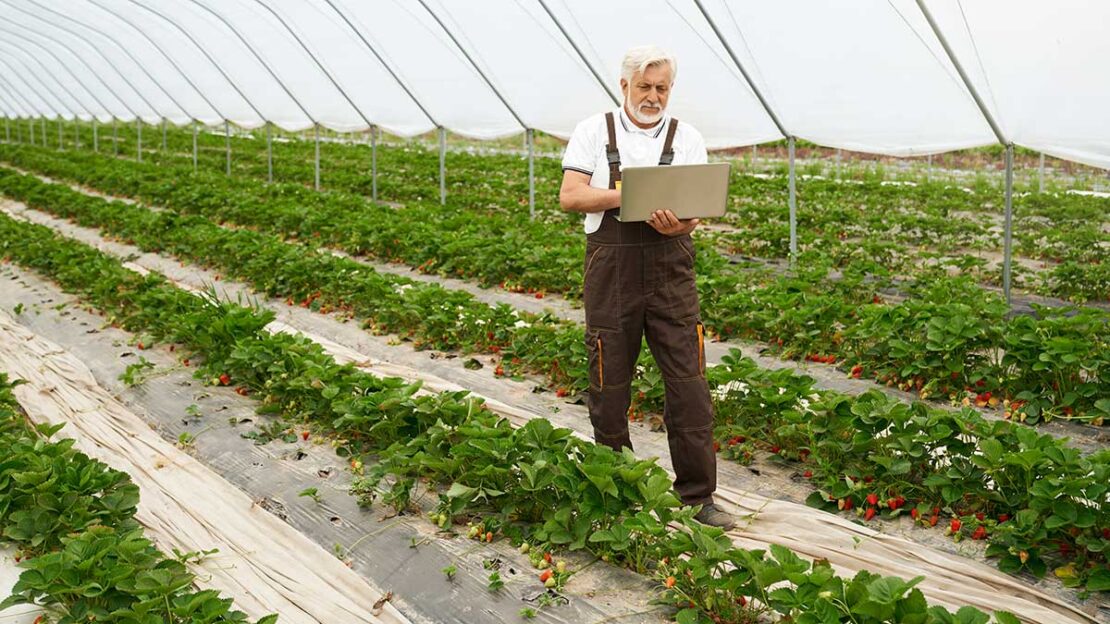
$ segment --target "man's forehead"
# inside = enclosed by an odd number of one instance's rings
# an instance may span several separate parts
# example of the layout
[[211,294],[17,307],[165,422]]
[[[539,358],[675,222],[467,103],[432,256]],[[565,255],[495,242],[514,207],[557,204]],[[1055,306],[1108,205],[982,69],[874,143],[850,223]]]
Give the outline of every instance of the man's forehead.
[[642,72],[635,72],[632,77],[633,82],[644,82],[656,84],[669,84],[672,80],[672,71],[669,64],[662,63],[648,67]]

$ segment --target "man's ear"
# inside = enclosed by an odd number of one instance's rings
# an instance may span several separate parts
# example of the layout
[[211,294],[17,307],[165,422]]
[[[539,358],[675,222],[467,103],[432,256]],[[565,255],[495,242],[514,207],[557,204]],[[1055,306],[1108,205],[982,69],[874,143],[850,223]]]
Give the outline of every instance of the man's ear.
[[628,81],[622,77],[620,80],[621,93],[627,97]]

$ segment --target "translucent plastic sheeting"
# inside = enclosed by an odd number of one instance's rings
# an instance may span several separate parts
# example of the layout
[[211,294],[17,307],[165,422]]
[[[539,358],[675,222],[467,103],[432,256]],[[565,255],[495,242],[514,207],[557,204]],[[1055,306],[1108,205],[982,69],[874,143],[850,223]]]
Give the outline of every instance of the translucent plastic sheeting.
[[57,82],[64,84],[66,92],[86,102],[93,101],[97,107],[88,106],[87,110],[95,110],[101,118],[134,119],[137,115],[156,122],[161,116],[158,111],[135,90],[131,88],[111,64],[89,51],[85,46],[48,34],[44,34],[40,28],[30,28],[21,23],[22,14],[7,5],[4,12],[4,18],[0,23],[0,36],[7,46],[15,47],[39,61],[45,66],[46,73]]
[[[427,131],[439,125],[473,138],[491,138],[520,133],[523,129],[427,9],[415,0],[382,0],[373,4],[352,0],[329,0],[343,13],[394,73],[406,86],[431,116],[418,124],[409,124],[404,136]],[[546,58],[548,50],[541,43],[538,48],[517,48],[513,54],[520,58]],[[437,2],[429,2],[428,7],[450,25],[449,18]],[[496,0],[498,4],[519,17],[518,3]],[[507,86],[498,74],[492,76],[501,89]],[[519,21],[511,18],[501,26],[507,23],[516,25]],[[382,127],[392,131],[389,123],[383,122]],[[564,103],[560,100],[553,108],[559,108]],[[466,34],[454,31],[460,39]],[[532,118],[526,116],[524,121],[532,123]]]
[[[324,0],[308,3],[297,0],[274,0],[266,4],[273,14],[259,3],[252,3],[262,23],[268,17],[276,28],[286,29],[286,37],[293,37],[292,44],[284,47],[282,59],[276,66],[282,70],[292,70],[300,63],[314,67],[323,80],[313,88],[300,79],[296,71],[289,71],[286,82],[305,106],[323,125],[339,131],[362,130],[373,124],[405,137],[431,130],[437,125],[373,54],[393,49],[403,59],[413,58],[424,63],[438,51],[424,49],[434,42],[420,40],[418,29],[390,2],[371,3]],[[425,99],[441,103],[440,108],[452,108],[450,92],[461,94],[451,82],[452,74],[442,69],[436,86],[442,95],[425,94]],[[442,118],[462,124],[464,120],[456,115]],[[486,94],[480,90],[466,95],[473,97]],[[458,72],[461,68],[451,67],[450,72]]]
[[851,3],[834,0],[784,0],[772,3],[702,0],[705,8],[789,132],[798,137],[822,145],[858,151],[904,156],[927,154],[994,143],[998,142],[961,80],[914,0],[857,0]]
[[[440,127],[474,138],[496,138],[532,128],[566,138],[580,120],[613,105],[607,92],[618,92],[620,58],[630,46],[654,42],[675,54],[680,66],[670,112],[698,127],[711,147],[749,145],[783,138],[694,0],[486,0],[480,3],[445,0],[0,0],[0,71],[10,76],[0,87],[3,114],[157,121],[219,123],[225,120],[250,129],[268,121],[289,131],[319,125],[341,131],[363,130],[373,124],[406,137]],[[827,146],[894,155],[920,155],[998,142],[915,0],[785,0],[773,3],[699,0],[789,135]],[[1110,47],[1099,28],[1110,21],[1110,4],[1067,0],[1049,5],[1028,0],[925,0],[929,10],[1008,140],[1058,157],[1110,167],[1110,83],[1100,78]]]
[[211,123],[222,121],[223,117],[148,40],[126,23],[114,17],[95,5],[85,2],[70,3],[63,7],[55,7],[41,0],[3,0],[10,8],[6,13],[13,23],[23,24],[27,27],[81,44],[93,54],[105,59],[153,103],[162,118],[179,125],[197,119]]
[[[704,135],[708,148],[753,144],[783,138],[752,92],[693,2],[662,0],[613,0],[601,3],[588,0],[548,0],[549,7],[606,81],[619,93],[620,63],[626,51],[632,46],[653,43],[669,51],[677,58],[678,74],[668,108],[674,115],[694,125]],[[537,101],[562,107],[565,102],[572,102],[577,95],[555,88],[533,89],[533,96]],[[542,129],[564,137],[584,115],[578,113],[559,120],[558,126]],[[495,37],[494,32],[474,32],[474,39]],[[541,77],[546,60],[537,63]],[[496,21],[487,21],[487,28],[495,28]]]
[[1110,20],[1110,3],[1073,0],[1045,3],[1028,0],[931,0],[927,6],[1009,141],[1065,159],[1110,169],[1110,117],[1105,113],[1110,104],[1110,83],[1103,75],[1110,60],[1110,41],[1105,32]]
[[138,112],[143,120],[154,124],[164,118],[183,123],[190,117],[174,99],[120,47],[103,48],[89,39],[90,31],[66,17],[64,13],[53,11],[41,16],[35,11],[38,5],[20,6],[19,0],[4,0],[11,9],[1,29],[10,27],[46,42],[60,50],[80,58],[80,62],[72,67],[75,71],[87,70],[87,75],[123,98],[128,98],[128,110]]
[[100,117],[106,120],[111,119],[111,113],[75,79],[55,57],[25,49],[32,46],[21,46],[6,37],[0,37],[0,66],[5,70],[12,97],[20,100],[31,109],[32,114],[51,116],[80,114],[85,113],[84,118]]

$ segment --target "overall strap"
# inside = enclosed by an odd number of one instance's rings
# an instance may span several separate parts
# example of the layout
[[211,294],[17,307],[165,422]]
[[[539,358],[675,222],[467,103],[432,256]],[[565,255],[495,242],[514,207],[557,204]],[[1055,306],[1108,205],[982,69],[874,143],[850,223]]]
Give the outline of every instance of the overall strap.
[[671,165],[674,157],[673,141],[678,125],[678,119],[672,118],[669,123],[665,142],[662,153],[660,158],[659,165]]
[[621,179],[620,156],[617,145],[616,138],[614,114],[608,111],[605,116],[607,126],[608,138],[608,142],[606,146],[606,151],[609,167],[609,189],[616,189],[618,183]]

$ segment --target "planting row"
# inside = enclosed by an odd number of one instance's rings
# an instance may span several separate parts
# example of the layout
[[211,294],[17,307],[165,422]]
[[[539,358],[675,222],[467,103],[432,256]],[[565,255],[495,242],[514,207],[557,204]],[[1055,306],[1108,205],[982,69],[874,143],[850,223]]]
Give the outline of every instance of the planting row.
[[[0,216],[1,251],[12,260],[54,278],[66,289],[81,294],[115,322],[147,339],[181,344],[186,355],[203,360],[197,374],[259,398],[263,410],[296,420],[310,420],[344,438],[342,451],[353,456],[352,467],[360,471],[372,457],[376,462],[369,480],[393,475],[392,498],[401,502],[417,476],[445,486],[439,508],[449,526],[468,517],[480,517],[491,538],[505,536],[516,542],[585,550],[657,578],[666,601],[682,607],[677,616],[680,622],[752,621],[763,612],[794,621],[890,622],[911,619],[924,622],[987,622],[989,616],[969,607],[953,614],[940,607],[928,607],[915,579],[908,581],[861,572],[850,580],[836,576],[826,562],[807,563],[783,548],[773,547],[770,552],[736,548],[722,531],[692,521],[693,508],[681,508],[671,489],[669,475],[653,462],[588,443],[539,419],[516,430],[465,393],[417,394],[418,385],[378,378],[348,365],[338,365],[319,346],[299,336],[267,333],[264,328],[273,315],[225,302],[208,301],[173,287],[156,275],[140,276],[125,269],[118,261],[38,226]],[[1019,621],[1008,613],[995,613],[996,621],[1008,624]],[[573,575],[571,569],[553,575]]]
[[[902,404],[876,391],[857,398],[814,392],[810,378],[757,369],[751,361],[728,359],[723,366],[708,369],[712,387],[717,388],[717,438],[727,456],[749,462],[753,452],[770,452],[798,462],[825,494],[812,502],[825,502],[831,495],[846,512],[857,506],[860,514],[878,513],[878,504],[863,505],[866,496],[908,500],[910,505],[883,506],[890,514],[928,512],[921,522],[963,518],[977,529],[980,516],[1021,518],[992,535],[992,554],[1003,556],[1000,565],[1009,572],[1025,569],[1042,575],[1049,564],[1070,570],[1076,584],[1095,574],[1105,562],[1106,532],[1110,531],[1105,482],[1110,476],[1110,451],[1084,458],[1062,442],[1008,422],[988,422],[969,409],[959,413]],[[440,348],[502,352],[507,366],[548,374],[553,381],[579,385],[585,377],[582,328],[477,302],[469,295],[378,273],[351,261],[290,244],[257,232],[223,229],[201,218],[159,212],[93,197],[31,177],[0,170],[0,191],[47,212],[101,229],[107,235],[122,238],[149,251],[166,251],[183,260],[200,261],[276,295],[322,310],[339,307],[375,324]],[[638,381],[640,407],[659,408],[662,387],[645,381],[659,376],[648,374]],[[1059,499],[1077,497],[1082,513],[1063,510],[1055,520],[1045,514]],[[993,451],[1002,447],[1026,455],[1024,463],[1015,464]],[[985,476],[996,480],[988,488]],[[994,457],[986,464],[980,456]]]
[[[74,449],[73,439],[52,439],[62,426],[30,428],[11,393],[15,383],[0,371],[0,448],[4,448],[4,459],[0,466],[0,526],[4,526],[1,541],[17,547],[16,558],[23,570],[9,597],[0,603],[0,611],[22,603],[42,606],[62,624],[97,621],[123,621],[139,624],[204,624],[248,622],[246,615],[233,609],[232,601],[211,590],[198,591],[194,587],[195,576],[185,567],[185,562],[201,553],[181,553],[170,559],[157,550],[134,519],[140,492],[128,476]],[[276,614],[259,619],[257,624],[274,624]]]
[[[1002,252],[1001,191],[995,184],[980,179],[969,189],[926,181],[910,184],[889,184],[877,176],[858,180],[826,179],[817,176],[799,181],[799,249],[812,252],[838,266],[863,258],[885,271],[907,276],[933,264],[998,286],[1001,282],[1001,268],[989,255]],[[1035,194],[1018,196],[1015,209],[1015,248],[1017,255],[1042,261],[1041,268],[1029,263],[1015,264],[1014,285],[1076,301],[1110,300],[1110,265],[1104,261],[1110,242],[1106,199],[1068,194]],[[787,193],[784,172],[769,178],[739,173],[731,182],[733,209],[725,220],[738,231],[720,236],[721,246],[731,252],[766,258],[786,258],[788,251]],[[472,210],[522,216],[528,195],[526,167],[520,155],[451,153],[448,157],[448,188],[450,205]],[[380,197],[411,203],[438,199],[438,154],[421,146],[379,147]],[[370,196],[367,146],[328,142],[323,149],[323,183],[326,188]],[[292,141],[274,143],[274,179],[311,184],[314,178],[312,142]],[[544,218],[577,230],[579,218],[562,214],[556,202],[561,176],[559,160],[539,157],[536,166],[537,206]],[[265,180],[268,172],[264,140],[234,139],[232,169],[237,174]],[[187,131],[170,131],[168,151],[152,150],[146,157],[159,164],[192,166],[191,137]],[[210,172],[223,172],[227,163],[223,138],[202,134],[199,166]]]
[[[884,285],[863,262],[842,268],[839,280],[827,279],[831,265],[805,255],[794,273],[736,269],[699,242],[697,268],[703,318],[711,332],[721,337],[762,340],[786,357],[818,356],[852,374],[919,391],[925,397],[990,404],[1009,400],[1012,414],[1031,423],[1061,417],[1103,422],[1110,411],[1110,313],[1092,308],[1039,309],[1036,316],[1008,318],[1006,305],[998,296],[980,289],[970,279],[938,276],[900,284],[907,297],[898,303],[885,303],[877,290]],[[132,197],[178,211],[258,229],[288,238],[328,244],[357,255],[366,254],[406,263],[426,271],[477,279],[483,284],[561,292],[575,297],[581,290],[582,235],[565,233],[561,226],[418,204],[399,211],[371,205],[360,197],[338,193],[317,193],[295,185],[270,185],[246,180],[81,154],[3,147],[0,156],[13,164],[113,194]]]

